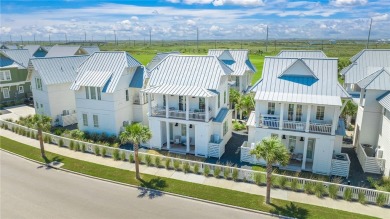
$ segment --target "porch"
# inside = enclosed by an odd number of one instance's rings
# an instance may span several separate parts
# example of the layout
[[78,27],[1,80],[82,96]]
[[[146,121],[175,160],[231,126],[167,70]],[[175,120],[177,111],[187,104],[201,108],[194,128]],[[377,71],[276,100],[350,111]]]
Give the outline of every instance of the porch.
[[[209,121],[207,120],[206,119],[206,114],[207,114],[204,109],[197,109],[181,110],[174,108],[176,107],[170,107],[168,110],[168,114],[166,107],[162,107],[156,106],[152,108],[152,116],[179,119],[187,120],[202,121]],[[210,115],[211,111],[210,109],[208,115]],[[208,118],[211,119],[211,118],[212,117]]]
[[195,145],[190,145],[190,149],[188,152],[186,145],[180,144],[171,143],[170,146],[170,148],[169,149],[166,142],[162,147],[161,150],[166,150],[172,153],[183,154],[190,154],[195,155]]

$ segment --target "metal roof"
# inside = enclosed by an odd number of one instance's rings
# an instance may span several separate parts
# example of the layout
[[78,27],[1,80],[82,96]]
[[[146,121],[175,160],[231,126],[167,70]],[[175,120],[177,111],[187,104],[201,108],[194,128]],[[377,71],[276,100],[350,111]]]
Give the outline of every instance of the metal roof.
[[144,79],[145,81],[146,75],[145,68],[142,66],[138,66],[136,70],[129,85],[129,87],[136,88],[142,88],[144,84]]
[[225,108],[221,108],[218,114],[213,120],[213,122],[222,123],[226,117],[229,111],[229,109]]
[[22,49],[26,49],[30,52],[31,56],[35,56],[34,55],[40,48],[46,52],[47,54],[48,50],[46,50],[46,48],[39,45],[26,45],[22,47],[24,48]]
[[127,53],[117,51],[119,52],[96,52],[91,55],[81,64],[77,70],[77,76],[75,81],[71,86],[71,90],[78,90],[82,86],[86,86],[103,87],[102,92],[109,93],[113,93],[119,81],[121,76],[124,72],[125,68],[142,66],[137,60]]
[[319,50],[281,50],[276,56],[280,57],[289,58],[327,58],[326,54],[323,51]]
[[23,68],[27,68],[28,66],[29,59],[32,57],[27,49],[2,49],[0,52],[2,54],[15,62]]
[[384,90],[390,90],[390,73],[389,69],[383,68],[379,70],[378,70],[359,81],[357,83],[358,86],[365,89]]
[[253,64],[250,62],[249,57],[249,52],[248,50],[238,49],[225,50],[217,49],[211,49],[207,52],[209,56],[216,56],[232,69],[234,72],[230,75],[238,75],[236,76],[242,75],[247,71],[252,71],[250,72],[254,73],[257,71]]
[[173,51],[171,52],[157,53],[156,56],[154,56],[152,60],[148,63],[146,67],[148,70],[152,69],[162,61],[163,59],[169,55],[176,54],[176,55],[181,53],[177,51]]
[[[289,102],[315,104],[326,105],[341,105],[341,98],[350,98],[349,94],[346,92],[338,82],[337,75],[337,59],[328,58],[324,59],[302,58],[303,59],[293,58],[265,57],[262,75],[262,79],[254,85],[251,91],[256,92],[255,100],[259,100],[281,102]],[[301,73],[307,71],[313,74],[313,77],[306,73]],[[294,66],[293,70],[290,69]],[[289,74],[283,74],[287,72]],[[301,66],[306,66],[305,68]]]
[[177,95],[183,96],[204,97],[211,97],[216,95],[218,94],[214,92],[201,87],[185,85],[162,85],[154,87],[142,90],[144,91],[142,92],[156,94]]
[[384,94],[377,98],[377,100],[379,103],[380,104],[387,110],[390,111],[390,91],[385,92]]
[[152,87],[163,85],[168,85],[191,86],[203,88],[209,90],[218,90],[220,83],[221,77],[232,73],[231,69],[215,56],[203,56],[173,55],[169,55],[150,71],[150,78],[149,85]]
[[370,67],[375,67],[379,68],[386,67],[390,67],[390,50],[383,50],[365,49],[360,52],[351,58],[350,60],[352,64],[343,69],[340,73],[344,75],[346,84],[355,84],[359,81],[372,73]]
[[80,46],[72,46],[66,45],[68,46],[58,45],[53,45],[55,46],[51,47],[45,57],[53,57],[72,56],[77,55],[80,53],[77,51],[81,50],[80,54],[87,54],[87,52]]
[[18,49],[18,46],[16,45],[10,45],[2,44],[0,48],[3,49]]
[[30,65],[32,69],[36,70],[42,79],[43,82],[47,85],[67,83],[73,82],[75,79],[77,74],[76,73],[77,69],[82,62],[86,60],[88,56],[69,56],[65,57],[40,58],[32,58],[30,61],[31,65]]
[[82,46],[82,50],[83,49],[89,54],[93,54],[95,52],[99,52],[100,50],[101,49],[97,46]]

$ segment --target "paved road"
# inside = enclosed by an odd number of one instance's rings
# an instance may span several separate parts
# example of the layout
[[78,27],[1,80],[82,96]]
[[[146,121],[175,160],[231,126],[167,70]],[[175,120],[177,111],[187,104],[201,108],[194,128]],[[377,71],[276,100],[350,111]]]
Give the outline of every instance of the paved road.
[[1,213],[0,218],[5,219],[12,218],[126,218],[187,218],[185,219],[195,218],[272,218],[268,216],[186,199],[168,195],[162,195],[151,198],[150,194],[142,195],[143,191],[137,189],[92,179],[52,169],[47,169],[34,163],[4,152],[0,151],[1,176],[0,187],[1,185],[0,209]]

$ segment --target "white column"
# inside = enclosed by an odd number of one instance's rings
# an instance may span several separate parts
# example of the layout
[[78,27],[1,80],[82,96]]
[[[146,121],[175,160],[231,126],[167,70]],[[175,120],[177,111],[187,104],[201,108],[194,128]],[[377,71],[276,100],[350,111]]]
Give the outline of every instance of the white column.
[[208,122],[209,120],[210,115],[209,114],[209,97],[205,97],[205,122]]
[[148,94],[147,96],[148,100],[149,115],[150,116],[152,116],[152,107],[150,95],[152,94]]
[[189,110],[190,106],[189,101],[189,96],[184,97],[186,98],[186,120],[189,120]]
[[229,93],[230,89],[229,91],[229,85],[227,85],[226,88],[226,105],[228,109],[230,108],[229,105],[230,107],[229,101],[229,97],[230,91]]
[[166,128],[167,142],[167,148],[170,149],[170,134],[169,123],[167,120],[166,124]]
[[166,104],[165,108],[166,112],[166,118],[169,118],[169,95],[165,95]]
[[305,169],[306,161],[307,152],[308,142],[308,137],[305,137],[304,140],[304,148],[303,153],[302,164],[301,169],[303,170]]
[[260,105],[259,101],[256,101],[255,104],[255,125],[256,127],[260,127]]
[[284,105],[283,101],[280,105],[280,116],[279,125],[279,129],[282,130],[283,128],[283,123],[284,109]]
[[189,129],[189,125],[191,124],[186,124],[186,152],[189,153],[190,151],[190,140]]
[[334,112],[332,124],[331,135],[335,135],[335,132],[338,126],[339,116],[339,108],[337,107],[335,107]]
[[311,110],[312,106],[310,105],[308,105],[308,108],[306,118],[306,123],[305,132],[309,132],[310,128],[310,122],[311,114]]

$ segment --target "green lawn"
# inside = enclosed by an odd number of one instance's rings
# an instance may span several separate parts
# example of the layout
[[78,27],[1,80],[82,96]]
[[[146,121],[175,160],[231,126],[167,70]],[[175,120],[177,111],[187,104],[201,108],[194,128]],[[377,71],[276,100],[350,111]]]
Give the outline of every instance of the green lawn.
[[[65,163],[63,168],[85,174],[129,184],[145,187],[197,198],[238,206],[268,212],[299,218],[328,218],[332,219],[337,218],[352,218],[356,219],[363,218],[373,218],[373,217],[312,205],[297,203],[274,199],[272,205],[268,205],[264,204],[264,197],[262,196],[235,191],[209,186],[180,181],[172,179],[153,176],[152,175],[142,174],[143,181],[136,180],[134,172],[118,169],[102,165],[96,164],[74,159],[53,153],[45,152],[50,161],[55,160]],[[38,161],[43,161],[40,155],[39,149],[23,144],[1,136],[0,139],[0,148],[7,150]]]

